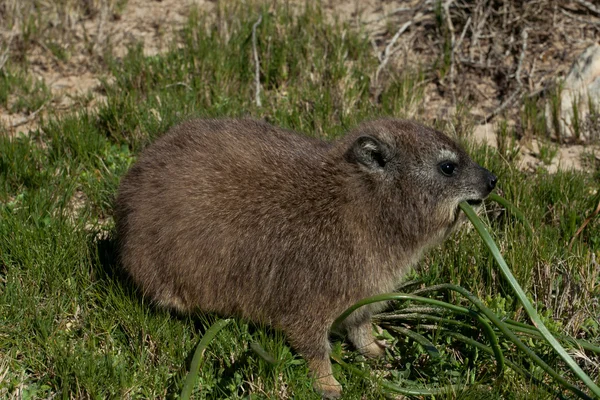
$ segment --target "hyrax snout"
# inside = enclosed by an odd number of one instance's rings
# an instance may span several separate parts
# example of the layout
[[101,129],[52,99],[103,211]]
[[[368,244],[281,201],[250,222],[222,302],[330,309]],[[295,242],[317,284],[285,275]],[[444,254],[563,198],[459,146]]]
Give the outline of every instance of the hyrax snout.
[[[342,389],[332,374],[329,353],[328,331],[336,316],[359,299],[393,290],[406,271],[418,260],[424,250],[441,242],[461,220],[459,202],[479,203],[494,189],[497,177],[475,163],[456,143],[441,133],[414,122],[386,119],[362,124],[337,141],[325,142],[253,120],[195,120],[179,124],[145,150],[122,180],[115,206],[121,263],[147,296],[157,303],[183,312],[197,310],[241,317],[274,325],[285,332],[292,346],[307,360],[318,390],[328,397],[338,397]],[[344,324],[351,342],[367,356],[378,356],[384,352],[373,336],[369,317],[382,306],[360,308]]]

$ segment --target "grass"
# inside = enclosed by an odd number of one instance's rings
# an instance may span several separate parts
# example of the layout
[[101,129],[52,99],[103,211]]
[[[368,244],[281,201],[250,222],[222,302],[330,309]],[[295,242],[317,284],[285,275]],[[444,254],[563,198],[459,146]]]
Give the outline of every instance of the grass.
[[[423,119],[428,117],[420,84],[425,77],[420,71],[388,72],[374,92],[372,78],[378,65],[367,36],[342,24],[329,23],[317,7],[294,13],[283,7],[270,12],[237,4],[210,23],[200,12],[193,12],[181,36],[184,46],[159,56],[145,57],[140,47],[132,47],[124,59],[108,59],[107,78],[102,88],[107,100],[95,110],[76,112],[43,122],[38,130],[19,137],[0,136],[0,397],[43,398],[58,395],[64,398],[172,398],[181,392],[195,347],[207,327],[220,318],[210,315],[177,316],[149,305],[123,277],[114,259],[112,203],[120,179],[140,150],[176,122],[190,117],[251,116],[319,137],[335,138],[362,120],[385,115]],[[567,244],[585,219],[596,207],[600,173],[523,173],[503,154],[464,142],[475,159],[498,175],[502,193],[522,210],[535,229],[533,237],[508,214],[492,206],[485,215],[493,235],[514,274],[552,331],[565,333],[599,343],[600,275],[596,259],[600,254],[600,225],[592,220],[568,251]],[[540,399],[556,397],[545,389],[508,371],[505,381],[492,380],[495,363],[487,354],[417,322],[406,321],[403,326],[414,329],[438,347],[440,356],[433,360],[420,343],[408,337],[384,331],[393,346],[385,360],[367,361],[346,345],[335,344],[335,351],[355,366],[373,371],[370,380],[333,365],[348,398],[384,398],[383,377],[403,386],[406,378],[421,385],[454,383],[453,391],[440,397],[468,399],[489,398]],[[282,333],[237,319],[225,327],[207,349],[193,396],[206,399],[319,398],[312,390],[305,362],[288,347]],[[524,315],[475,231],[465,229],[427,255],[411,278],[418,278],[426,285],[451,282],[469,289],[500,315],[523,321]],[[261,68],[262,108],[255,105],[251,29],[261,11],[264,19],[256,31]],[[0,89],[10,93],[20,92],[24,102],[34,104],[38,95],[11,78]],[[566,371],[560,360],[542,343],[530,343],[551,366]],[[543,380],[545,375],[524,361],[506,343],[502,344],[511,360]],[[577,359],[596,382],[600,379],[599,359]],[[268,363],[249,347],[257,341],[277,362]],[[450,301],[467,306],[456,295],[445,294]],[[470,126],[466,119],[443,127]],[[477,337],[478,333],[463,327],[458,332]],[[20,74],[11,68],[1,74]],[[229,18],[225,32],[222,18]]]
[[69,60],[76,47],[80,44],[90,52],[95,44],[83,25],[84,21],[101,13],[104,6],[108,15],[119,15],[126,1],[120,0],[90,0],[86,1],[68,0],[7,0],[2,3],[0,18],[0,24],[5,30],[0,31],[0,37],[4,38],[3,45],[7,43],[11,50],[10,58],[25,63],[29,63],[32,49],[37,48],[51,57],[52,61],[59,63]]
[[0,105],[7,109],[12,113],[25,112],[30,113],[34,112],[44,105],[50,98],[50,92],[45,83],[41,81],[33,80],[26,72],[19,68],[9,64],[0,70]]

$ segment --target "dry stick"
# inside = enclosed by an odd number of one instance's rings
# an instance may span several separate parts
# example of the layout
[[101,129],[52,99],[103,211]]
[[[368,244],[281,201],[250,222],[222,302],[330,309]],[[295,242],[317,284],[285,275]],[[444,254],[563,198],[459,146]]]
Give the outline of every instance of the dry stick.
[[416,8],[406,7],[399,7],[373,20],[363,22],[362,25],[366,25],[380,22],[380,21],[385,19],[397,13],[399,13],[407,11],[411,11],[415,9]]
[[5,50],[0,57],[0,71],[2,70],[5,64],[8,60],[10,54],[9,53],[12,42],[15,36],[11,34],[9,39],[6,44],[6,48]]
[[600,8],[596,7],[596,6],[586,0],[574,0],[578,3],[589,9],[591,11],[599,15],[600,15]]
[[107,19],[108,13],[108,4],[106,0],[101,1],[101,8],[100,17],[97,30],[96,39],[92,47],[93,52],[97,51],[103,41],[104,30],[104,26]]
[[0,71],[2,70],[9,57],[9,54],[10,46],[7,46],[7,47],[0,57]]
[[253,24],[252,32],[253,52],[255,64],[255,99],[257,107],[261,107],[262,105],[260,98],[260,65],[257,50],[257,46],[256,31],[257,27],[261,24],[262,20],[262,13],[254,25]]
[[42,40],[38,39],[33,39],[32,41],[38,45],[49,54],[49,56],[58,62],[60,62],[60,60],[54,53],[51,49],[47,47]]
[[33,120],[40,111],[45,107],[46,103],[43,103],[38,109],[31,113],[27,116],[12,124],[12,128],[15,128],[23,125]]
[[382,55],[379,51],[377,44],[374,38],[371,38],[371,43],[374,52],[380,63],[382,60]]
[[412,26],[412,20],[402,25],[390,41],[384,50],[383,57],[379,66],[376,71],[375,76],[375,82],[377,82],[381,70],[385,67],[389,60],[391,56],[395,53],[397,49],[392,51],[392,48],[402,33],[406,31],[411,24]]
[[184,82],[174,82],[176,83],[169,84],[165,86],[164,85],[164,90],[165,89],[176,86],[183,86],[187,88],[187,89],[191,91],[193,90],[191,86],[188,84]]
[[530,92],[534,90],[533,81],[532,77],[534,76],[535,68],[536,70],[537,57],[534,57],[530,71],[528,75],[529,89]]
[[503,111],[513,103],[517,96],[521,94],[523,85],[520,76],[527,46],[527,42],[528,36],[526,27],[524,28],[522,34],[522,42],[523,40],[521,55],[520,53],[519,61],[515,76],[517,81],[518,85],[517,89],[513,92],[509,98],[498,107],[485,117],[484,122],[486,124],[489,120]]
[[590,20],[582,18],[581,18],[570,13],[566,10],[562,8],[561,7],[561,12],[568,17],[575,20],[579,22],[582,22],[588,24],[600,25],[600,22]]
[[[429,6],[434,2],[430,0],[426,0],[417,5],[414,7],[399,7],[379,17],[374,20],[370,21],[364,21],[363,25],[369,24],[376,23],[393,15],[405,12],[412,11],[417,12],[421,10],[427,6]],[[432,7],[427,7],[430,9]]]
[[455,40],[455,32],[453,24],[451,18],[449,9],[454,0],[447,0],[443,6],[447,24],[450,32],[451,45],[450,64],[450,87],[454,103],[456,102],[454,90],[454,62]]
[[466,34],[466,32],[471,22],[471,16],[469,16],[466,22],[460,37],[456,44],[456,46],[457,50],[461,46],[463,41]]
[[525,54],[527,47],[527,41],[528,37],[527,28],[524,28],[522,32],[522,50],[520,55],[519,60],[518,66],[516,72],[516,79],[520,88],[521,87],[523,86],[522,83],[520,75],[521,75],[522,65],[524,60]]
[[569,243],[568,249],[570,251],[575,240],[581,232],[582,232],[592,219],[594,219],[600,212],[600,201],[592,214],[586,218],[584,222],[582,224],[578,229],[571,239]]
[[[474,48],[475,46],[479,47],[479,39],[482,35],[481,32],[485,24],[487,19],[491,13],[492,7],[486,7],[485,11],[481,11],[481,18],[478,22],[474,22],[472,26],[472,35],[471,44],[469,50],[469,58],[472,62],[474,58]],[[477,8],[480,8],[481,3],[477,4]],[[483,63],[480,56],[480,63],[483,64]]]

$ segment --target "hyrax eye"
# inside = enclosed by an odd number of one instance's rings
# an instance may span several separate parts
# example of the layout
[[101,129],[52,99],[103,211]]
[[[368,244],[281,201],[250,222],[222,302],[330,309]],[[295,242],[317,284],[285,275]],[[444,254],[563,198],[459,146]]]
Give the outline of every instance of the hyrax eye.
[[455,174],[457,170],[457,166],[454,162],[445,161],[439,164],[439,168],[442,174],[449,177],[454,175]]

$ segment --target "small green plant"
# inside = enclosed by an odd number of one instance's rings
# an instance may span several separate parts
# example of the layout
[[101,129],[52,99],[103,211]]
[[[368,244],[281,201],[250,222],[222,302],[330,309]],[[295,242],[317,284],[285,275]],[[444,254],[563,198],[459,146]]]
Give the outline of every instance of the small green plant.
[[550,110],[552,126],[557,139],[559,143],[562,143],[561,115],[562,95],[563,87],[565,82],[559,81],[556,85],[550,94]]
[[515,133],[513,128],[509,128],[507,120],[502,120],[499,124],[497,128],[497,144],[498,152],[509,161],[513,161],[517,159],[517,158],[520,153],[520,147],[517,142]]
[[63,62],[68,60],[70,56],[68,49],[56,41],[47,41],[46,46],[52,54],[58,60]]
[[0,72],[0,104],[14,113],[23,112],[30,113],[39,110],[50,98],[51,94],[49,89],[43,81],[35,79],[26,72],[14,67],[8,63]]
[[539,141],[539,159],[546,165],[550,165],[558,153],[558,146],[554,145],[546,140]]
[[584,122],[584,131],[590,140],[596,142],[600,139],[600,102],[596,103],[592,97],[588,95],[588,108],[589,112],[587,118]]
[[580,118],[579,105],[580,99],[575,96],[572,100],[572,109],[571,128],[573,132],[574,136],[577,140],[581,139],[582,129]]
[[539,138],[539,139],[547,137],[546,115],[544,109],[539,104],[539,99],[525,96],[523,100],[523,107],[521,111],[521,124],[523,131],[523,136],[528,140],[532,138]]

